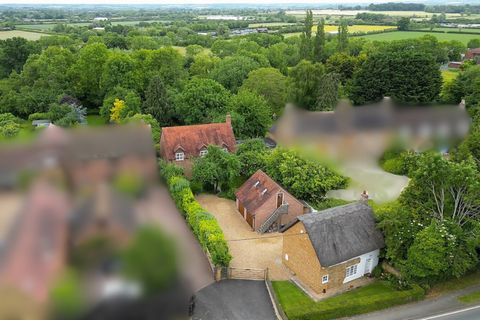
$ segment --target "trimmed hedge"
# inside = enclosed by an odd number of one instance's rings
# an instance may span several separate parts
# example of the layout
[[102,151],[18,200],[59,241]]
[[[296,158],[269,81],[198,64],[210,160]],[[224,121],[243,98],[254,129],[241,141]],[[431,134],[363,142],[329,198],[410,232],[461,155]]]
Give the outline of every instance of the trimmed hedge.
[[160,162],[160,174],[166,181],[171,195],[175,202],[177,207],[181,212],[201,245],[205,249],[209,252],[213,263],[217,266],[228,266],[232,258],[229,252],[228,245],[224,237],[223,232],[214,216],[207,212],[201,206],[195,199],[190,186],[190,182],[181,175],[178,174],[182,173],[173,165]]
[[297,286],[290,282],[286,281],[274,281],[273,286],[275,291],[286,314],[290,320],[324,320],[342,318],[375,311],[406,303],[423,299],[424,295],[424,291],[419,285],[413,285],[411,289],[407,290],[397,290],[389,283],[385,281],[377,281],[373,283],[346,293],[315,302],[305,295]]

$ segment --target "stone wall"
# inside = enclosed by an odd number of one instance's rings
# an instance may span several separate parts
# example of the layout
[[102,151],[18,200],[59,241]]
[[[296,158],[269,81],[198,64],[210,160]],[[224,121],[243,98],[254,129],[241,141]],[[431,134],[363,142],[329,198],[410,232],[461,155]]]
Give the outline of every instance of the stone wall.
[[[356,286],[355,281],[349,282],[345,284],[343,282],[345,278],[346,268],[352,265],[358,264],[361,260],[358,257],[331,267],[322,267],[318,259],[309,237],[302,222],[299,222],[284,232],[282,260],[285,266],[287,266],[301,282],[309,287],[317,294],[328,294],[332,291],[338,292],[348,290]],[[329,278],[327,283],[322,284],[322,277],[327,274]]]

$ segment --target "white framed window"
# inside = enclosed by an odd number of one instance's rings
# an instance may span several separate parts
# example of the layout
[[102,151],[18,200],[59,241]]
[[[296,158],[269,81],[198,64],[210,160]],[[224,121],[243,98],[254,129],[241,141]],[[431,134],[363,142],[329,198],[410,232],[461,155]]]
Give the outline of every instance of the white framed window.
[[207,155],[208,154],[208,150],[206,149],[202,149],[204,150],[201,150],[199,154],[201,156],[199,157],[203,157]]
[[176,152],[175,155],[175,160],[178,161],[183,161],[185,158],[184,152],[179,151],[181,152]]
[[329,275],[327,274],[328,275],[323,275],[322,278],[322,284],[328,283],[329,279]]
[[227,147],[223,147],[223,151],[226,152],[228,152],[228,148]]
[[346,268],[346,274],[345,276],[346,278],[356,275],[358,267],[358,264],[356,264],[351,266],[350,266]]

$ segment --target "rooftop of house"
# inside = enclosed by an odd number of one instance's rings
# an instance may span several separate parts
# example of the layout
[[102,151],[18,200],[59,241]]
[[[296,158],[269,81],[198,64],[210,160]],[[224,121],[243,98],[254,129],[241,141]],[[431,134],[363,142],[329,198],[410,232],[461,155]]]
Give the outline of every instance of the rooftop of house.
[[423,131],[420,129],[426,125],[433,127],[448,125],[451,130],[452,134],[463,134],[465,124],[467,127],[470,121],[467,112],[458,105],[454,105],[437,107],[425,107],[397,106],[390,99],[386,98],[379,103],[363,106],[353,107],[344,102],[340,103],[334,111],[313,111],[305,111],[291,107],[286,108],[284,114],[275,127],[270,128],[270,132],[274,134],[283,128],[287,128],[297,134],[334,134],[344,131],[349,132],[357,130],[368,131],[373,131],[400,130],[407,127],[411,129],[413,133]]
[[237,198],[248,211],[254,215],[255,214],[255,210],[262,206],[271,196],[276,194],[279,192],[288,192],[261,170],[258,170],[237,190],[236,195]]
[[105,185],[100,185],[92,196],[85,198],[81,204],[73,211],[71,222],[71,226],[72,237],[76,238],[81,235],[92,224],[96,224],[103,222],[106,224],[115,224],[122,228],[127,233],[132,234],[138,225],[137,217],[136,218],[132,201],[111,189]]
[[372,209],[365,203],[360,201],[354,203],[336,207],[313,213],[298,216],[297,220],[302,222],[311,241],[320,262],[323,267],[329,267],[383,247],[384,243],[383,235],[376,227]]
[[179,150],[183,151],[188,156],[192,155],[197,156],[201,150],[212,144],[225,147],[231,152],[235,150],[236,143],[230,118],[227,114],[226,122],[206,124],[182,126],[166,127],[162,128],[161,146],[160,144],[162,154],[168,159],[172,160],[175,159],[175,152]]

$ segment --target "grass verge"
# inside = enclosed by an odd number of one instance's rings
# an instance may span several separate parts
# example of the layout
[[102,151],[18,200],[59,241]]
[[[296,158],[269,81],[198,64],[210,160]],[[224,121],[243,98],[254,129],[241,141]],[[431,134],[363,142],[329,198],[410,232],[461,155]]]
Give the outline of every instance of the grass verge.
[[480,291],[478,291],[465,295],[463,295],[459,297],[458,298],[459,301],[465,303],[471,303],[480,301]]
[[373,283],[346,293],[316,302],[312,300],[294,284],[288,281],[274,281],[273,286],[284,311],[290,320],[305,320],[309,319],[324,320],[346,317],[375,311],[383,309],[413,301],[420,300],[424,297],[424,290],[420,287],[415,285],[412,289],[400,291],[396,290],[391,284],[385,281],[378,281]]
[[438,296],[447,292],[459,290],[466,288],[471,286],[480,284],[480,269],[470,273],[460,278],[455,278],[433,285],[426,296],[430,297],[434,297]]

